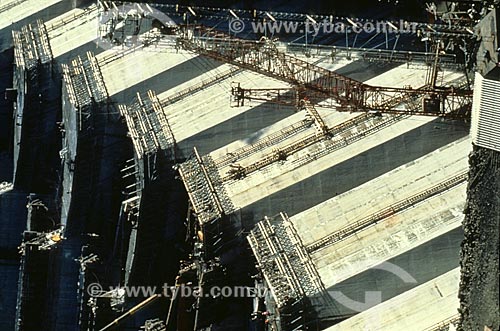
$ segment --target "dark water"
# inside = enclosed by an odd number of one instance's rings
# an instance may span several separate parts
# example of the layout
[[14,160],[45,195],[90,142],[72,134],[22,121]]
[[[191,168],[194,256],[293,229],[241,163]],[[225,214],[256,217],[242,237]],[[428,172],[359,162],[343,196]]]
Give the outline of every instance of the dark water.
[[255,1],[245,0],[241,1],[219,0],[182,0],[178,1],[166,0],[158,1],[131,1],[134,2],[144,2],[186,5],[210,7],[265,10],[268,11],[276,11],[297,12],[315,14],[325,14],[362,17],[371,18],[389,18],[393,17],[409,19],[414,18],[421,18],[426,16],[424,1],[414,0],[403,1],[385,0],[381,1],[373,0],[331,1],[311,1],[307,2],[298,0],[286,1]]

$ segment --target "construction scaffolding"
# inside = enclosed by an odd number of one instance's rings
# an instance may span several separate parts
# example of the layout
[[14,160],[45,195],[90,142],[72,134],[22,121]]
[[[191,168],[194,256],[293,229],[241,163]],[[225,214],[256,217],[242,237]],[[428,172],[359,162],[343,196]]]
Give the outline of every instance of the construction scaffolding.
[[223,185],[218,173],[217,168],[210,156],[200,157],[196,148],[194,148],[194,157],[181,164],[179,168],[179,172],[188,193],[191,203],[199,222],[203,224],[220,218],[224,215],[228,215],[235,211],[235,208],[228,196]]
[[315,253],[320,250],[335,244],[362,231],[367,228],[376,224],[385,219],[423,202],[428,199],[451,189],[465,182],[468,178],[468,172],[463,172],[449,178],[408,198],[399,201],[379,211],[360,220],[350,224],[342,229],[326,236],[307,246],[307,252],[311,254]]
[[185,49],[245,68],[301,86],[322,92],[335,98],[340,102],[355,105],[359,104],[361,100],[357,100],[357,95],[350,95],[355,89],[361,87],[362,83],[314,65],[279,51],[273,43],[267,40],[261,41],[248,41],[231,37],[214,30],[197,26],[193,26],[184,33],[180,39],[180,43]]
[[138,221],[139,213],[139,209],[142,190],[143,190],[145,185],[144,178],[144,166],[139,158],[135,157],[133,159],[127,160],[125,166],[121,171],[123,180],[128,185],[125,187],[126,199],[122,203],[122,212],[126,215],[128,220],[133,224]]
[[136,152],[139,159],[148,154],[153,154],[163,150],[167,154],[169,159],[175,160],[176,156],[175,148],[176,144],[172,131],[162,105],[160,101],[154,92],[149,90],[146,96],[141,96],[138,92],[136,100],[132,105],[128,106],[120,105],[119,110],[122,116],[125,118],[132,141]]
[[311,259],[295,229],[285,213],[281,213],[273,218],[267,217],[256,225],[247,237],[259,267],[272,293],[278,309],[297,304],[307,298],[319,315],[331,315],[335,308],[333,300],[328,294]]
[[73,60],[69,65],[63,63],[63,72],[65,83],[67,84],[69,96],[74,105],[80,108],[83,108],[94,103],[102,102],[108,98],[108,94],[104,82],[97,60],[91,52],[87,52],[87,59],[84,60],[79,56]]
[[22,27],[21,31],[12,31],[13,36],[15,63],[18,68],[24,68],[27,70],[31,70],[35,68],[39,65],[52,64],[53,57],[49,40],[46,27],[42,20],[39,19],[34,23]]
[[[306,96],[306,92],[304,89],[294,88],[258,88],[250,89],[242,88],[240,82],[232,82],[231,87],[231,106],[236,107],[245,106],[245,100],[254,100],[275,103],[294,107],[298,107],[301,100],[303,100]],[[318,100],[313,103],[317,104],[320,100],[324,100],[324,94],[319,93]],[[309,90],[307,97],[310,101],[313,99]]]
[[34,329],[35,325],[39,324],[42,319],[41,317],[44,312],[44,307],[40,307],[39,303],[45,294],[47,285],[47,273],[48,268],[49,252],[39,249],[39,244],[31,239],[38,234],[26,231],[23,235],[24,239],[22,251],[20,258],[20,262],[19,275],[17,289],[17,297],[15,323],[15,331],[21,331],[27,329]]
[[91,52],[87,52],[87,59],[82,60],[80,56],[76,57],[70,64],[62,64],[63,74],[63,79],[65,86],[65,91],[67,94],[70,102],[78,112],[78,129],[81,130],[86,126],[85,122],[91,118],[92,113],[89,109],[101,103],[107,102],[108,95],[99,65],[96,58]]

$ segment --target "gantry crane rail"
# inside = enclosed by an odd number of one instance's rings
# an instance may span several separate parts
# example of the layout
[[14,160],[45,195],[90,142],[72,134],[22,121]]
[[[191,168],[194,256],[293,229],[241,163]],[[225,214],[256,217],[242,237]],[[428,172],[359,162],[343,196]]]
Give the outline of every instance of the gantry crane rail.
[[432,197],[447,191],[466,181],[468,177],[468,172],[467,171],[455,175],[405,199],[399,201],[379,211],[349,225],[318,240],[306,246],[307,252],[311,254],[337,243],[364,230],[369,227],[374,225],[383,220],[418,204]]

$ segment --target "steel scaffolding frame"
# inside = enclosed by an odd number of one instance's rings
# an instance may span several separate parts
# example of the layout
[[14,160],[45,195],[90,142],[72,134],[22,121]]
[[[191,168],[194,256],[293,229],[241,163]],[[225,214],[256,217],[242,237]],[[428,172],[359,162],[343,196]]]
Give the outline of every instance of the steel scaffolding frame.
[[[299,106],[302,100],[307,99],[310,103],[314,103],[316,107],[334,108],[338,111],[367,111],[391,114],[423,115],[428,116],[438,116],[453,119],[469,119],[471,114],[470,109],[472,101],[471,97],[452,93],[445,98],[435,97],[435,92],[424,93],[420,97],[408,91],[429,91],[428,85],[415,89],[408,87],[401,89],[392,89],[390,94],[386,93],[389,88],[384,88],[380,90],[373,89],[370,93],[367,93],[367,102],[370,106],[362,109],[354,110],[349,107],[340,107],[331,101],[327,103],[323,102],[325,98],[324,94],[313,91],[307,91],[302,88],[292,88],[290,89],[282,88],[248,89],[240,87],[240,84],[235,82],[231,88],[231,106],[237,107],[243,106],[245,100],[256,100],[292,106]],[[441,100],[442,103],[436,104],[434,100]]]
[[19,253],[24,254],[27,246],[31,246],[36,247],[36,249],[41,251],[45,250],[49,250],[53,248],[61,242],[64,238],[63,234],[64,230],[64,227],[62,227],[52,231],[44,233],[39,233],[33,238],[28,241],[23,242],[19,248]]
[[176,142],[172,131],[161,102],[153,91],[150,89],[144,97],[138,92],[135,102],[129,106],[119,105],[119,110],[121,114],[125,118],[129,132],[133,142],[135,150],[139,159],[146,155],[157,153],[159,151],[164,151],[171,160],[175,160],[176,156],[175,146]]
[[248,155],[250,151],[254,150],[256,146],[268,146],[274,141],[279,142],[289,137],[285,135],[288,130],[283,133],[278,132],[280,136],[272,136],[266,137],[258,141],[254,144],[243,148],[236,152],[231,153],[226,156],[226,161],[229,157],[233,163],[227,173],[222,179],[223,182],[234,180],[241,179],[247,176],[251,173],[264,168],[278,161],[284,161],[289,156],[314,144],[325,141],[325,148],[320,149],[317,153],[310,154],[307,158],[294,161],[294,165],[297,166],[298,162],[302,165],[312,161],[333,151],[348,145],[380,130],[398,121],[403,119],[405,115],[388,116],[382,117],[372,115],[374,114],[363,113],[349,120],[330,128],[328,128],[321,119],[322,125],[317,126],[316,132],[308,134],[299,140],[275,149],[257,161],[245,166],[239,165],[237,162],[241,156],[237,153],[244,155]]
[[84,61],[80,56],[72,60],[70,64],[62,64],[64,86],[70,102],[77,110],[79,114],[78,126],[79,132],[91,125],[87,121],[91,118],[92,114],[91,108],[99,104],[108,102],[109,97],[99,65],[95,57],[91,52],[87,52],[87,57]]
[[[389,109],[405,102],[407,109],[400,113],[377,116],[381,113],[374,114],[367,112],[363,113],[349,120],[330,128],[325,123],[307,96],[303,96],[304,89],[296,89],[293,99],[295,104],[306,111],[307,117],[305,121],[294,124],[264,138],[251,145],[245,146],[216,160],[215,164],[219,169],[227,165],[231,167],[222,180],[241,179],[253,172],[263,168],[277,161],[284,160],[289,156],[311,145],[324,141],[324,147],[292,162],[293,167],[300,166],[308,163],[359,140],[409,116],[408,114],[418,109],[420,105],[418,101],[412,99],[412,95],[401,94],[380,101],[379,106]],[[316,134],[310,134],[297,141],[276,149],[259,160],[247,166],[242,166],[238,161],[264,148],[272,146],[285,140],[291,135],[297,134],[311,126],[314,123],[317,130]],[[237,84],[231,88],[237,92],[242,88]],[[259,93],[268,89],[257,89]],[[322,97],[318,96],[318,100]]]
[[226,154],[225,155],[214,160],[215,164],[219,169],[229,165],[258,152],[263,149],[270,147],[306,130],[313,125],[313,121],[310,119],[305,119],[301,121],[285,127],[278,131],[270,134],[250,145],[246,145]]
[[140,202],[143,190],[145,185],[144,172],[142,160],[135,156],[135,157],[126,161],[125,166],[121,171],[122,177],[126,182],[131,184],[126,186],[125,191],[127,195],[127,199],[122,202],[122,212],[127,215],[127,217],[133,223],[138,220]]
[[338,231],[330,234],[322,238],[311,244],[307,245],[307,252],[311,254],[318,252],[320,250],[335,244],[369,227],[374,225],[383,220],[397,213],[399,213],[428,199],[451,189],[460,184],[465,182],[468,178],[468,172],[462,172],[436,184],[416,194],[395,203],[377,212],[351,224]]
[[199,222],[203,224],[220,218],[224,215],[229,215],[236,210],[226,192],[218,173],[217,168],[211,157],[207,155],[201,158],[195,146],[194,151],[194,157],[181,164],[179,168],[179,172],[188,193],[190,200]]
[[284,212],[272,218],[266,217],[251,230],[247,238],[258,264],[271,291],[276,302],[278,309],[297,303],[306,298],[310,299],[312,304],[317,312],[324,310],[334,311],[333,299],[329,296],[311,259],[296,230]]
[[36,22],[23,26],[21,31],[12,31],[14,46],[15,62],[17,67],[28,69],[28,70],[33,69],[39,65],[50,64],[52,63],[53,57],[51,48],[46,28],[42,20],[38,19]]

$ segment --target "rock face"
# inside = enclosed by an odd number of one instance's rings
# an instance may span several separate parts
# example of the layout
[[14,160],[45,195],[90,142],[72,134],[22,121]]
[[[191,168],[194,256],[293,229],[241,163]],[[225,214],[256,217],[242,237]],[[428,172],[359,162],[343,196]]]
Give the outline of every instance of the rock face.
[[475,146],[470,156],[470,172],[467,204],[464,212],[465,216],[463,225],[465,238],[462,244],[461,257],[461,279],[459,292],[461,320],[458,330],[465,331],[500,330],[499,289],[499,266],[500,224],[500,153],[480,147]]

